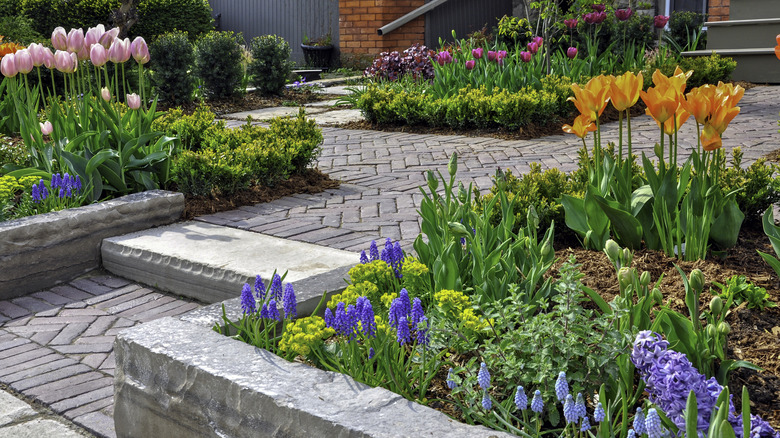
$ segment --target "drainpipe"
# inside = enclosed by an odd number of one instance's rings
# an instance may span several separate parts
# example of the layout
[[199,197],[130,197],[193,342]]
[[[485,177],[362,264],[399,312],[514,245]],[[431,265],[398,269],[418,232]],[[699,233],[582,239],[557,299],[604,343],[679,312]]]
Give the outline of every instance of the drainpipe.
[[426,13],[447,2],[449,0],[433,0],[388,24],[378,29],[376,33],[380,36],[391,32],[418,17]]

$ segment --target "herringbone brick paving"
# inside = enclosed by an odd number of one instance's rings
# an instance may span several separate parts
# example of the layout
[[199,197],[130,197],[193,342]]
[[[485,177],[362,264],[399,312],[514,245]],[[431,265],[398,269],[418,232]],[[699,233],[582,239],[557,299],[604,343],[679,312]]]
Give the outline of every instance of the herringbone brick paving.
[[[440,170],[446,177],[446,166],[453,151],[459,155],[458,179],[466,184],[472,183],[484,193],[492,186],[492,177],[498,167],[516,174],[528,171],[530,163],[537,162],[544,168],[557,168],[566,172],[576,169],[581,140],[572,135],[555,135],[532,140],[514,141],[477,137],[430,135],[323,128],[324,141],[322,153],[317,162],[319,169],[342,182],[342,187],[317,194],[302,194],[260,205],[199,217],[201,221],[249,230],[280,237],[354,251],[366,249],[370,240],[389,238],[400,241],[408,249],[420,231],[417,209],[422,198],[418,186],[425,185],[425,170]],[[759,86],[746,91],[741,103],[741,113],[732,122],[722,138],[727,150],[740,145],[744,153],[743,166],[780,147],[777,121],[780,108],[780,86]],[[639,157],[642,152],[654,158],[653,147],[659,138],[659,128],[649,116],[632,117],[633,150]],[[686,159],[696,141],[696,123],[690,118],[679,134],[679,158]],[[618,140],[617,122],[603,125],[603,143]],[[237,125],[242,122],[228,122]]]
[[69,283],[26,296],[0,302],[0,383],[48,407],[54,412],[99,436],[115,437],[113,417],[114,338],[120,330],[161,317],[179,315],[199,307],[199,304],[167,295],[117,277],[101,274],[75,280]]

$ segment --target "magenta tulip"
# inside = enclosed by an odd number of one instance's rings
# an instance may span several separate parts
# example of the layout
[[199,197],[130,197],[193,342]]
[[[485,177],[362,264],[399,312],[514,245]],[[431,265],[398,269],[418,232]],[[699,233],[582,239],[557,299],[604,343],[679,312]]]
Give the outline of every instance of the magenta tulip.
[[111,95],[110,91],[107,87],[103,87],[101,90],[101,97],[107,102],[109,102],[110,101],[112,96]]
[[14,54],[8,54],[4,56],[0,62],[0,72],[6,77],[12,77],[16,76],[18,72],[16,68],[16,64],[14,58]]
[[446,64],[454,62],[453,61],[453,59],[451,55],[448,51],[441,51],[443,52],[439,52],[436,58],[436,61],[442,66]]
[[481,48],[474,48],[476,49],[472,49],[472,56],[476,59],[481,59],[483,55],[483,49]]
[[140,108],[141,102],[140,96],[137,94],[133,93],[126,96],[126,102],[129,108],[133,110],[136,110]]
[[537,36],[533,38],[532,41],[533,42],[537,44],[537,46],[541,48],[543,45],[543,38],[539,36]]
[[48,135],[52,133],[53,131],[53,127],[50,121],[46,121],[42,123],[40,123],[40,125],[41,131],[43,135]]
[[658,15],[654,17],[654,26],[657,28],[664,28],[668,22],[669,20],[669,16]]
[[531,52],[531,54],[535,54],[538,52],[539,46],[534,42],[530,42],[532,43],[528,43],[527,47],[529,52]]
[[616,9],[615,14],[616,18],[620,21],[625,21],[629,19],[632,16],[633,12],[631,8],[626,8],[628,9]]
[[465,68],[468,70],[473,70],[475,66],[476,62],[475,60],[469,60],[465,62]]
[[606,12],[591,12],[583,16],[584,21],[589,24],[601,24],[606,18]]
[[47,47],[43,47],[43,63],[46,68],[50,69],[54,68],[55,63],[54,60],[54,56],[51,50]]
[[569,59],[574,59],[577,55],[578,51],[576,47],[569,47],[567,51],[567,55]]
[[85,35],[85,45],[90,48],[95,44],[99,44],[100,38],[106,33],[104,25],[100,24],[93,28],[88,28],[88,29]]
[[526,63],[530,62],[532,58],[532,54],[531,53],[526,51],[522,51],[520,54],[520,57],[522,61]]
[[56,50],[60,50],[64,51],[67,50],[67,33],[63,27],[56,27],[52,33],[51,40],[53,46]]
[[78,53],[84,45],[84,33],[82,28],[74,29],[76,28],[70,30],[67,36],[67,51],[74,53]]
[[16,69],[18,73],[27,74],[31,72],[33,68],[33,62],[32,58],[28,49],[24,49],[17,51],[14,55],[14,61],[16,65]]
[[140,64],[144,64],[148,63],[150,59],[148,47],[146,42],[143,37],[138,36],[134,39],[131,45],[130,50],[133,58]]
[[578,21],[577,19],[566,19],[568,20],[564,20],[564,24],[570,29],[573,29],[577,27]]
[[593,3],[592,8],[595,12],[600,13],[605,11],[605,5],[601,4],[594,4]]
[[32,58],[34,68],[35,67],[39,67],[44,65],[45,53],[44,47],[40,44],[35,43],[31,43],[28,47],[28,49]]
[[508,53],[504,50],[500,50],[496,52],[496,59],[498,60],[506,58]]
[[107,63],[108,57],[108,53],[102,45],[98,44],[94,44],[90,50],[90,59],[95,67],[101,67]]
[[488,61],[495,61],[496,57],[496,52],[494,51],[488,51],[488,53],[487,57]]

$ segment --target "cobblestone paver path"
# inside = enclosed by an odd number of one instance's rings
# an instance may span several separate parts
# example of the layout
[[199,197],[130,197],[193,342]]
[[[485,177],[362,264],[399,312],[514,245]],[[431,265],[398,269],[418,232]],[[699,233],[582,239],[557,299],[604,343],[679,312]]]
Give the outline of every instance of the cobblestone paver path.
[[44,404],[54,412],[97,435],[111,437],[115,436],[113,418],[113,382],[114,366],[113,344],[116,334],[124,328],[162,317],[179,315],[199,307],[199,304],[167,295],[117,277],[106,275],[95,275],[22,297],[0,302],[0,382],[28,398]]
[[[422,198],[418,187],[425,184],[425,170],[438,170],[446,175],[446,165],[452,153],[457,151],[459,158],[458,179],[466,184],[473,183],[479,190],[488,191],[492,184],[491,177],[498,167],[511,170],[516,174],[527,171],[531,162],[541,163],[543,168],[557,168],[568,172],[576,168],[578,150],[583,144],[573,135],[558,135],[523,141],[508,141],[491,138],[411,134],[324,128],[323,133],[325,139],[318,165],[322,171],[343,182],[340,188],[313,195],[296,195],[269,203],[201,217],[202,221],[245,229],[280,237],[348,250],[366,249],[371,239],[388,238],[401,241],[407,249],[420,231],[416,211]],[[748,163],[780,147],[777,121],[780,110],[780,86],[759,86],[746,91],[740,105],[742,109],[723,136],[726,149],[741,146],[744,153],[744,163]],[[653,147],[659,138],[659,128],[649,116],[632,118],[633,148],[638,155],[643,152],[654,158]],[[696,123],[691,119],[681,129],[679,156],[684,160],[696,142]],[[603,141],[617,141],[617,122],[603,126]]]

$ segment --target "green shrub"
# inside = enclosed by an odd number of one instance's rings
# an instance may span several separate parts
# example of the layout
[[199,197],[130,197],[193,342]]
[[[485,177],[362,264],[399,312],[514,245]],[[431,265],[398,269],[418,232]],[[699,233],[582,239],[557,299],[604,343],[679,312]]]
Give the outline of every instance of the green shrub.
[[275,35],[265,35],[253,39],[250,44],[252,59],[248,66],[247,71],[251,78],[251,82],[262,94],[278,94],[283,90],[293,66],[289,60],[291,50],[287,41]]
[[694,33],[699,33],[705,21],[706,15],[690,11],[675,11],[671,13],[669,23],[669,38],[675,42],[681,49],[700,50],[706,48],[706,33],[700,38],[696,47],[686,47],[693,44]]
[[191,102],[195,84],[190,72],[195,60],[193,48],[184,32],[171,32],[162,35],[156,39],[149,45],[150,55],[150,61],[149,65],[152,72],[151,76],[152,82],[161,100],[174,105]]
[[21,0],[0,0],[0,17],[11,17],[16,16],[20,14],[20,8]]
[[20,14],[31,20],[34,26],[35,31],[41,34],[50,36],[55,27],[60,26],[62,21],[59,12],[60,12],[59,3],[65,0],[20,0],[19,7]]
[[647,67],[643,72],[645,79],[645,87],[652,83],[651,76],[657,67],[665,76],[671,76],[678,65],[684,71],[693,70],[693,74],[688,80],[686,84],[686,90],[706,84],[716,84],[720,81],[726,82],[730,80],[731,74],[736,66],[736,61],[729,57],[723,57],[715,53],[711,55],[695,57],[684,57],[677,59],[670,57],[657,56],[652,62],[648,63]]
[[717,282],[713,282],[721,291],[718,295],[722,300],[728,302],[729,298],[733,300],[733,305],[738,306],[746,301],[748,308],[762,311],[769,307],[777,307],[776,303],[770,300],[770,296],[766,289],[755,285],[746,281],[746,277],[742,275],[733,275],[725,285]]
[[32,20],[23,16],[4,16],[0,18],[0,35],[4,35],[3,42],[15,42],[24,45],[28,45],[33,42],[37,42],[44,41],[46,38],[35,30]]
[[129,31],[131,37],[142,36],[148,41],[152,41],[158,36],[173,30],[186,31],[191,41],[195,41],[208,32],[213,30],[212,19],[212,10],[207,0],[141,0],[138,9],[138,21]]
[[[55,26],[63,26],[67,31],[73,28],[82,28],[86,31],[88,27],[92,27],[102,23],[108,27],[110,18],[111,12],[119,8],[121,4],[121,0],[70,0],[56,4],[56,14],[58,18],[58,22]],[[43,33],[50,36],[52,28],[48,33]]]
[[244,68],[242,63],[243,53],[240,45],[243,40],[242,36],[231,31],[221,32],[212,31],[207,34],[197,41],[195,52],[195,73],[203,82],[206,95],[210,98],[221,99],[234,96],[240,92],[240,87],[244,74]]
[[735,194],[735,199],[740,209],[745,215],[745,222],[760,223],[763,214],[769,206],[780,201],[780,176],[776,176],[780,170],[780,166],[772,163],[767,163],[764,158],[759,158],[746,169],[741,168],[743,154],[739,146],[732,150],[731,166],[721,168],[721,174],[720,181],[723,192],[728,193],[734,190],[740,190]]
[[191,115],[184,115],[182,110],[178,108],[170,110],[161,117],[155,120],[153,124],[153,130],[163,132],[169,136],[176,136],[180,139],[182,148],[187,150],[196,151],[200,149],[203,143],[203,138],[212,135],[208,130],[225,130],[224,121],[219,121],[215,123],[215,115],[206,104],[200,104]]

